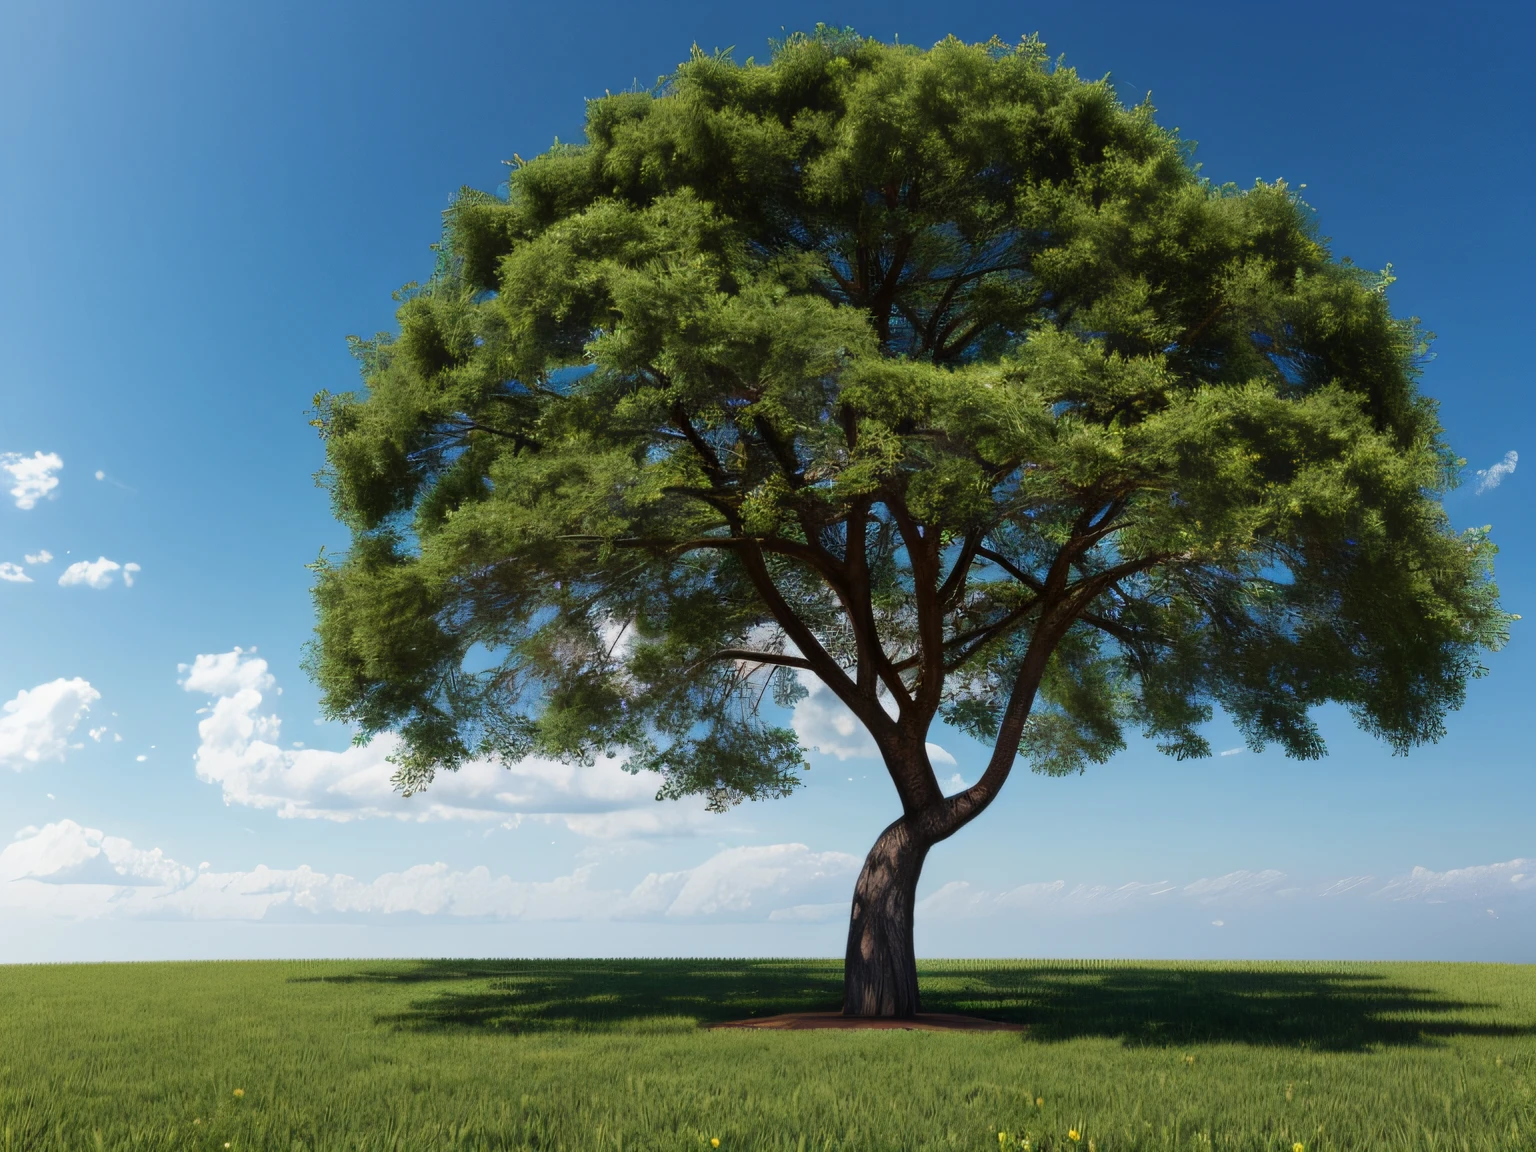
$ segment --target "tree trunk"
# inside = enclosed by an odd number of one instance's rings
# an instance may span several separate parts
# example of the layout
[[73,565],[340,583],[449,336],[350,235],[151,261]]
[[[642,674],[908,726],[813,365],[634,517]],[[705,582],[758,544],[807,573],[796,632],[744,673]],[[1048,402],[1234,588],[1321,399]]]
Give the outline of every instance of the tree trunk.
[[903,817],[885,829],[869,852],[855,888],[845,962],[845,986],[844,1015],[908,1018],[920,1011],[913,935],[915,894],[921,869],[931,842],[916,831],[915,822]]

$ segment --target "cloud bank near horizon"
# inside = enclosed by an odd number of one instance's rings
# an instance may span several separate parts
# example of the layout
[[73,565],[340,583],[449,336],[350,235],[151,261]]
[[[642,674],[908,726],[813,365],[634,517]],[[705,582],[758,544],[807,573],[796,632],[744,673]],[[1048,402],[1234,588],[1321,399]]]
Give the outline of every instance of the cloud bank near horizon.
[[363,881],[341,873],[325,874],[305,866],[221,872],[204,863],[195,868],[170,858],[159,849],[140,849],[129,841],[67,820],[24,829],[0,853],[0,919],[321,920],[387,919],[408,914],[449,919],[545,921],[714,920],[768,920],[776,910],[813,904],[849,889],[860,861],[841,852],[815,852],[799,842],[721,849],[694,867],[670,872],[651,872],[630,888],[604,887],[597,882],[598,863],[586,863],[551,881],[525,881],[491,873],[484,865],[457,871],[442,863],[420,864]]
[[[364,881],[343,873],[326,874],[305,866],[217,872],[207,861],[194,868],[163,853],[67,819],[22,830],[0,853],[0,920],[158,920],[308,922],[390,921],[406,915],[449,921],[837,922],[847,915],[848,897],[861,861],[853,855],[791,843],[725,848],[687,869],[649,873],[629,887],[603,885],[598,862],[583,863],[568,874],[544,881],[523,881],[481,866],[458,870],[441,863],[417,864]],[[1536,859],[1522,859],[1441,871],[1420,868],[1395,878],[1349,877],[1326,884],[1295,884],[1281,871],[1240,871],[1184,883],[1132,882],[1118,886],[1033,882],[995,894],[961,881],[946,883],[917,904],[918,923],[983,918],[1022,921],[1165,911],[1220,916],[1233,910],[1314,907],[1460,904],[1496,917],[1536,912]]]

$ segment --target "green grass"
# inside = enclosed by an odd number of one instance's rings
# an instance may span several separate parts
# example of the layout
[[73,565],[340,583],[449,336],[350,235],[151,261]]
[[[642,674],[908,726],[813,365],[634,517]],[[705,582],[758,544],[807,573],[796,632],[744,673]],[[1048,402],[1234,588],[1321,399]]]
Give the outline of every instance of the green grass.
[[999,1149],[999,1130],[1037,1150],[1222,1149],[1526,1149],[1536,1147],[1536,968],[1498,965],[929,962],[921,967],[926,1008],[1027,1022],[1027,1034],[711,1031],[700,1025],[755,1014],[836,1006],[840,966],[814,961],[436,961],[145,964],[0,968],[0,1149],[650,1149],[743,1151],[749,1149]]

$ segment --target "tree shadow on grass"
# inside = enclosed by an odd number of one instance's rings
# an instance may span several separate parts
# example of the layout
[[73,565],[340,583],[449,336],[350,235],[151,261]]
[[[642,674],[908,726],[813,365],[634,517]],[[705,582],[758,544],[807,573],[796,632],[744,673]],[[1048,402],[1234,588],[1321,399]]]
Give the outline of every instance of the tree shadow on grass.
[[[1117,1039],[1130,1046],[1236,1043],[1339,1051],[1436,1043],[1455,1036],[1533,1036],[1536,1025],[1513,1022],[1495,1005],[1454,998],[1444,990],[1410,986],[1369,967],[1327,968],[974,962],[920,965],[924,1011],[973,1015],[1027,1025],[1026,1043],[1093,1037]],[[422,961],[309,980],[419,985],[427,995],[379,1022],[419,1032],[456,1029],[540,1032],[692,1027],[776,1013],[835,1010],[841,1001],[842,965],[835,961],[671,961],[491,961]]]
[[1454,997],[1444,988],[1417,987],[1391,979],[1387,971],[1370,967],[1196,966],[1120,964],[1007,966],[979,964],[944,966],[923,983],[924,1007],[1028,1024],[1034,1041],[1055,1041],[1091,1037],[1119,1039],[1128,1046],[1162,1046],[1208,1043],[1237,1043],[1343,1051],[1437,1043],[1455,1036],[1533,1036],[1536,1028],[1528,1019],[1515,1023],[1503,1006]]
[[604,1030],[638,1026],[692,1027],[783,1012],[833,1010],[841,1006],[842,964],[834,961],[620,960],[496,961],[427,960],[337,976],[303,978],[305,982],[422,984],[432,986],[430,997],[413,1002],[408,1010],[381,1018],[381,1022],[415,1030],[466,1028],[528,1032]]

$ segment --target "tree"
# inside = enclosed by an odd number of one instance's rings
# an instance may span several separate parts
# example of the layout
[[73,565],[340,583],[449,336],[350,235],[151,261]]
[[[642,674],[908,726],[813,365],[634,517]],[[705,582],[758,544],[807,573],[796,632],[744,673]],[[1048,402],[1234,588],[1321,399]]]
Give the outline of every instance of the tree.
[[[1439,737],[1480,657],[1506,638],[1486,531],[1453,532],[1439,502],[1461,468],[1415,380],[1428,348],[1416,321],[1393,318],[1386,295],[1391,278],[1333,258],[1306,205],[1282,181],[1242,190],[1202,180],[1179,136],[1047,56],[1040,42],[940,43],[927,52],[824,28],[781,41],[766,64],[697,52],[657,87],[589,101],[585,140],[514,164],[504,197],[463,190],[447,213],[435,277],[400,293],[399,333],[356,342],[367,390],[316,398],[335,509],[353,532],[345,560],[317,564],[318,631],[310,662],[331,716],[402,736],[396,785],[411,794],[471,757],[625,755],[628,770],[660,773],[659,798],[704,794],[713,808],[791,792],[805,764],[794,737],[762,704],[791,705],[814,676],[865,726],[884,760],[901,808],[869,852],[851,902],[845,1012],[905,1016],[919,1007],[912,938],[913,897],[926,853],[988,807],[1021,757],[1045,774],[1073,773],[1118,751],[1130,724],[1178,759],[1210,754],[1199,727],[1219,704],[1256,749],[1273,742],[1296,758],[1324,754],[1312,709],[1336,701],[1398,752]],[[924,747],[937,717],[994,747],[977,783],[946,797]]]

